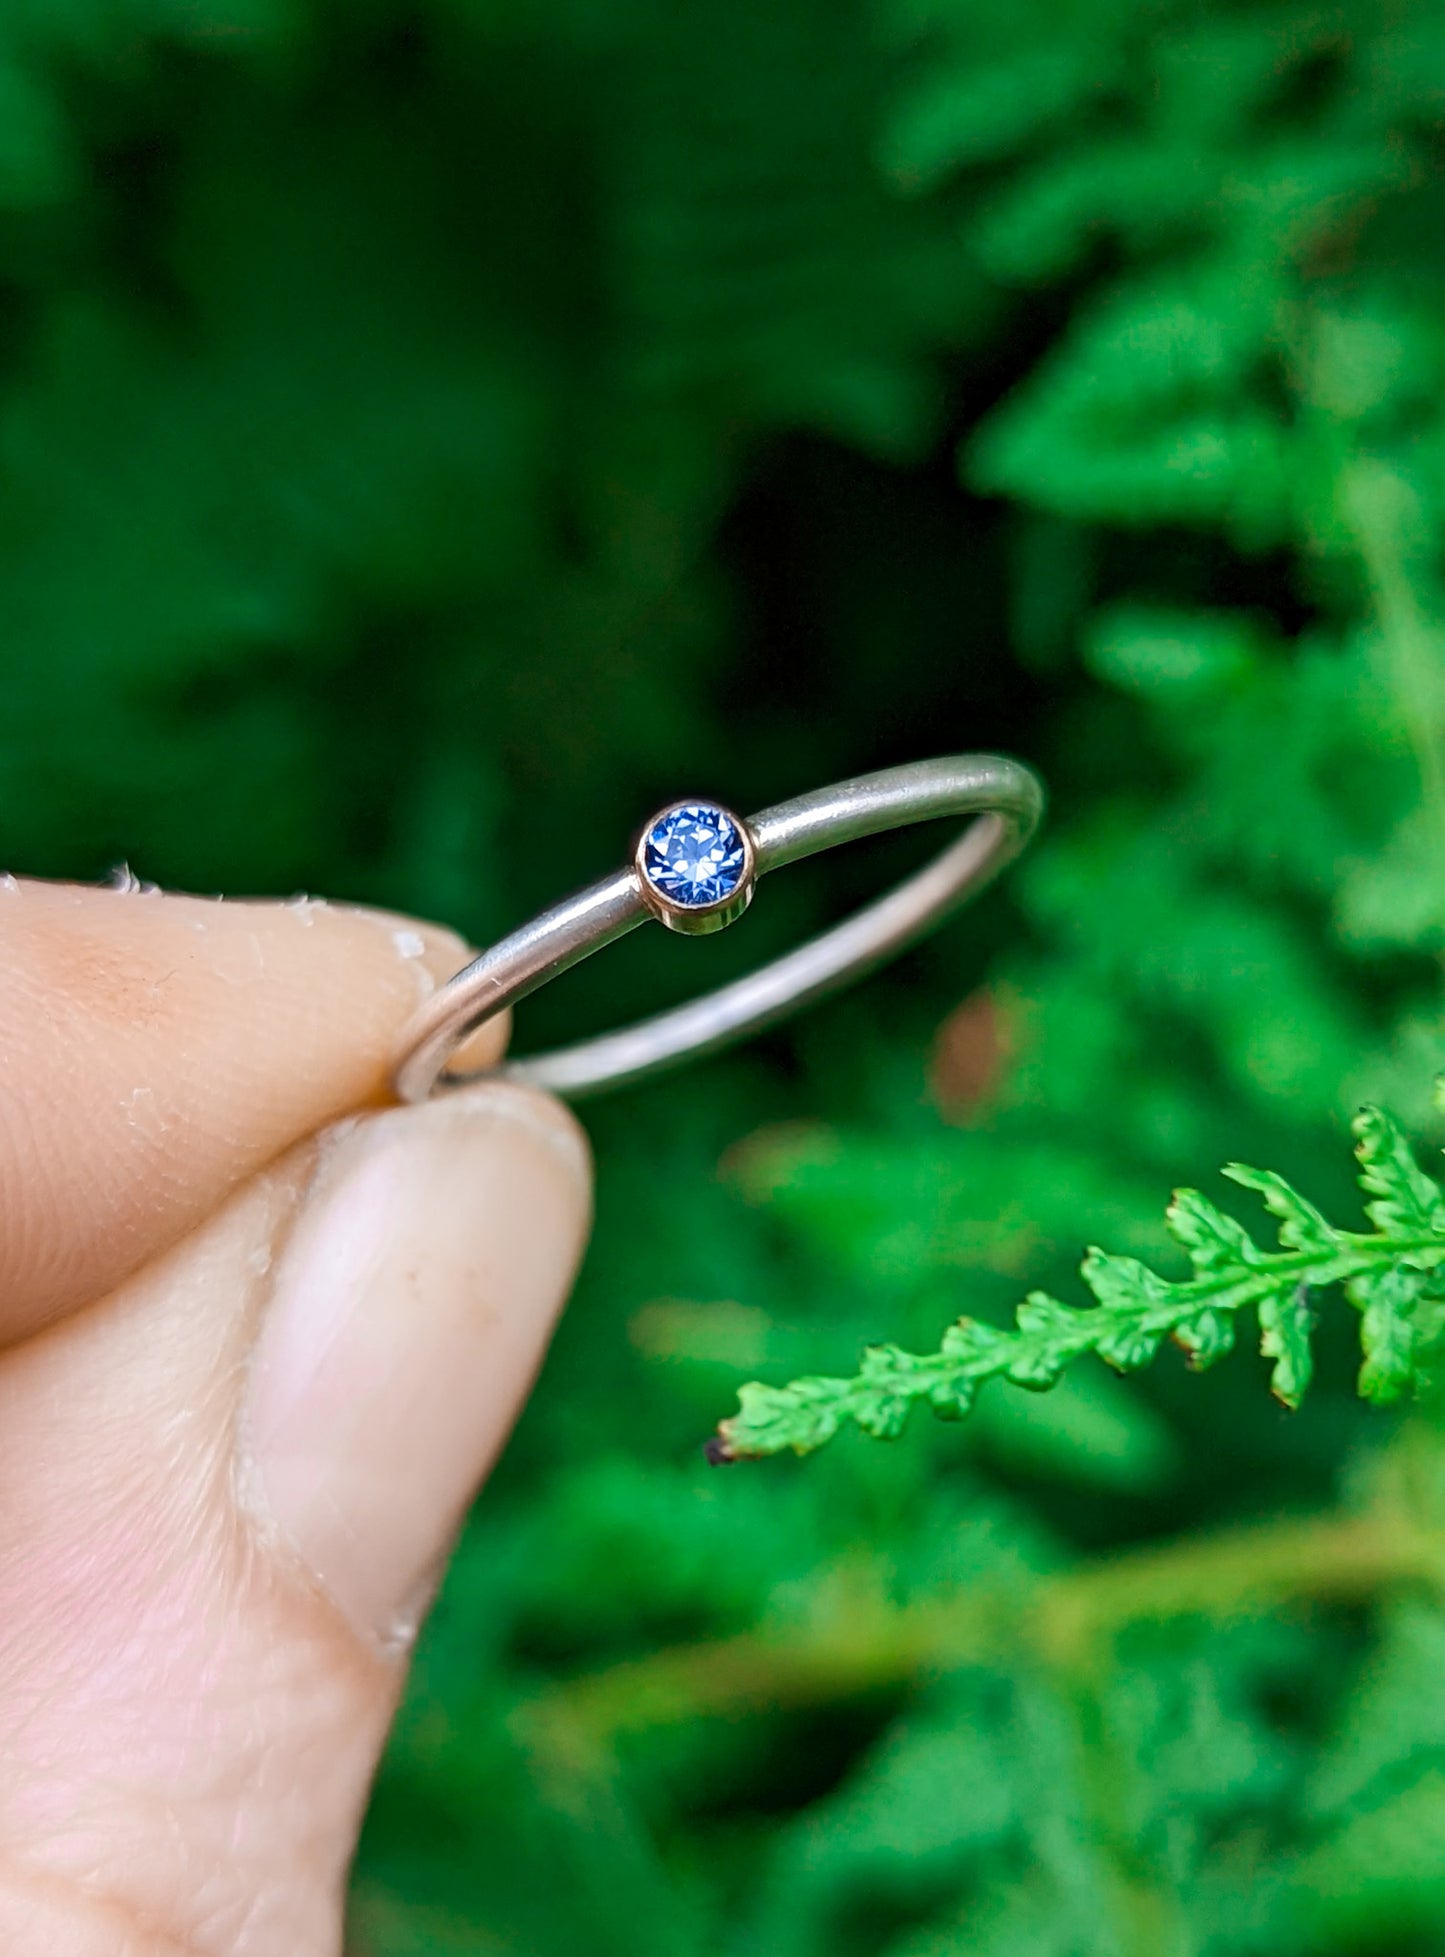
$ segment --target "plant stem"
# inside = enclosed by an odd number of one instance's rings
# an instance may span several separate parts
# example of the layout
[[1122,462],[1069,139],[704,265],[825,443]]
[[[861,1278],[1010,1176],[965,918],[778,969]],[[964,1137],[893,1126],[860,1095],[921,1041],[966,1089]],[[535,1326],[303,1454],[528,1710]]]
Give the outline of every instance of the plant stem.
[[575,1764],[598,1762],[626,1734],[715,1717],[835,1700],[1027,1650],[1054,1671],[1086,1671],[1124,1628],[1141,1621],[1195,1615],[1221,1619],[1277,1608],[1303,1598],[1355,1602],[1411,1582],[1445,1592],[1445,1532],[1393,1508],[1348,1516],[1283,1521],[1124,1555],[1040,1581],[1024,1590],[1000,1588],[897,1607],[869,1583],[826,1591],[813,1624],[673,1648],[572,1681],[523,1706],[518,1721],[532,1743]]

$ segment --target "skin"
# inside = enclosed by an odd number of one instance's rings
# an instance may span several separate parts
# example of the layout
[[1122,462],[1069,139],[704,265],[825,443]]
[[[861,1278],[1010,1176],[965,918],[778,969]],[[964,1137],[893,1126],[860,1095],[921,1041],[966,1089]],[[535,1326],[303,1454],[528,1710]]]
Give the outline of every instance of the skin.
[[[69,1957],[318,1957],[341,1949],[344,1877],[415,1629],[457,1526],[524,1400],[580,1256],[590,1211],[588,1151],[571,1116],[543,1097],[498,1084],[404,1110],[386,1105],[386,1066],[399,1030],[419,1000],[466,958],[459,940],[413,921],[321,905],[246,904],[5,880],[0,897],[0,1949]],[[467,1060],[495,1058],[503,1031],[476,1035]]]

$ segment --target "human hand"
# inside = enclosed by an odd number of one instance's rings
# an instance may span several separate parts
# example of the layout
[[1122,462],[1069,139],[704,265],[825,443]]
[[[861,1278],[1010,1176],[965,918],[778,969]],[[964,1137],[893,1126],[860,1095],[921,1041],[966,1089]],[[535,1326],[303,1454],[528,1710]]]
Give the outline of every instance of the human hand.
[[[581,1250],[590,1205],[587,1148],[569,1114],[543,1097],[499,1083],[407,1109],[384,1107],[387,1051],[418,1000],[466,955],[449,934],[394,918],[315,905],[250,904],[0,881],[0,1951],[66,1957],[315,1957],[339,1948],[344,1877],[415,1626],[470,1496],[501,1445],[534,1373]],[[479,1033],[466,1059],[483,1064],[502,1043],[497,1028]]]

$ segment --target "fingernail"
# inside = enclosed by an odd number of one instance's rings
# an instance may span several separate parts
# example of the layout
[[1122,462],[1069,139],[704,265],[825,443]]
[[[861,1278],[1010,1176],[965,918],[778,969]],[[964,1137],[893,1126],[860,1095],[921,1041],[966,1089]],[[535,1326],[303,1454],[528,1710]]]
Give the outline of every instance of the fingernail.
[[468,1501],[504,1441],[538,1365],[575,1271],[589,1215],[590,1164],[582,1133],[562,1107],[522,1088],[498,1084],[373,1117],[331,1141],[281,1259],[256,1349],[241,1423],[242,1485],[262,1522],[300,1560],[365,1636],[386,1642],[404,1634],[415,1595],[455,1534]]

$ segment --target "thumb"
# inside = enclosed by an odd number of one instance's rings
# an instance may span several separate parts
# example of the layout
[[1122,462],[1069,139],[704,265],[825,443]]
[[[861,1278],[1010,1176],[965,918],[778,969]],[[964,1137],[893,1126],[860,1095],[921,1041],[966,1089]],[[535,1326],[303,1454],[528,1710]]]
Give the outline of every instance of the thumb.
[[499,1084],[355,1123],[326,1147],[275,1278],[241,1414],[239,1443],[254,1505],[367,1637],[390,1635],[397,1612],[406,1613],[515,1417],[573,1273],[588,1215],[589,1156],[580,1129],[560,1105],[524,1089]]
[[587,1146],[567,1111],[526,1089],[497,1084],[335,1125],[254,1177],[203,1225],[104,1299],[0,1357],[0,1758],[0,1945],[30,1948],[42,1930],[75,1951],[131,1949],[116,1925],[144,1926],[135,1950],[178,1948],[230,1957],[310,1957],[336,1949],[345,1870],[400,1681],[406,1639],[471,1494],[499,1448],[538,1364],[580,1252],[589,1210]]

